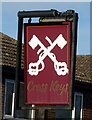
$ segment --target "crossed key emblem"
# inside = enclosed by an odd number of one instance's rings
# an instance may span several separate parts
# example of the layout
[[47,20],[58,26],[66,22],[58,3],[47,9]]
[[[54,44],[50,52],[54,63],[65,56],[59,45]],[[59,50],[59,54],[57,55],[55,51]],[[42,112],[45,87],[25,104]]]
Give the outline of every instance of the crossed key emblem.
[[[50,46],[46,48],[37,37],[36,35],[33,35],[30,41],[29,40],[29,44],[33,50],[37,47],[38,44],[40,47],[40,48],[37,52],[37,53],[39,56],[39,58],[37,62],[33,63],[31,63],[33,62],[29,63],[29,68],[28,70],[29,74],[33,76],[34,74],[35,76],[39,74],[39,72],[43,70],[45,66],[44,62],[43,60],[48,56],[54,63],[54,69],[56,72],[58,76],[63,75],[63,76],[67,74],[69,70],[68,70],[66,62],[58,62],[54,53],[51,52],[52,48],[53,49],[57,44],[59,48],[60,46],[60,50],[61,48],[62,50],[67,43],[67,42],[63,37],[61,33],[54,41],[52,44],[52,42],[48,36],[45,37],[45,39],[49,42]],[[41,65],[41,68],[38,67]],[[41,52],[42,51],[44,52]]]

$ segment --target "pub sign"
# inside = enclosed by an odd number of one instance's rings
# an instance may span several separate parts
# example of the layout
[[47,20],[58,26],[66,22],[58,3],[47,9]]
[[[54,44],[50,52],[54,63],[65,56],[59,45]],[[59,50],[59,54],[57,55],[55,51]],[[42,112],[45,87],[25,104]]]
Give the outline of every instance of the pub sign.
[[25,81],[25,103],[28,104],[46,104],[65,105],[69,105],[70,103],[71,88],[70,71],[70,37],[71,39],[70,32],[70,22],[62,22],[64,23],[55,24],[27,23],[24,24],[24,58],[25,64],[24,62]]

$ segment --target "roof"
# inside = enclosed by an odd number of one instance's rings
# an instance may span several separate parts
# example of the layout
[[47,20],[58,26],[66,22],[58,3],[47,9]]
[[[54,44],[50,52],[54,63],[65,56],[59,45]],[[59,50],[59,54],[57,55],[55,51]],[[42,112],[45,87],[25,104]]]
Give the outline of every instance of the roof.
[[[14,67],[15,69],[16,65],[16,58],[17,50],[16,52],[17,48],[17,40],[14,39],[2,33],[0,33],[0,46],[1,44],[0,51],[0,65]],[[76,76],[75,76],[77,81],[85,82],[90,83],[92,83],[92,55],[77,55],[76,58]],[[22,46],[22,60],[21,64],[22,62],[21,66],[23,69],[24,65],[23,66],[24,59],[23,59],[24,57],[24,53],[23,55],[24,49],[23,44]],[[1,50],[1,46],[2,48],[2,53]]]
[[77,55],[76,58],[76,76],[75,74],[76,80],[84,82],[92,83],[92,55]]
[[[0,65],[8,66],[12,67],[16,67],[16,61],[17,47],[17,40],[14,39],[0,32],[0,47],[1,45],[0,50],[0,55],[1,53],[0,58]],[[23,54],[22,55],[22,69],[23,67]],[[23,49],[23,47],[21,48]],[[21,51],[23,52],[23,50]]]

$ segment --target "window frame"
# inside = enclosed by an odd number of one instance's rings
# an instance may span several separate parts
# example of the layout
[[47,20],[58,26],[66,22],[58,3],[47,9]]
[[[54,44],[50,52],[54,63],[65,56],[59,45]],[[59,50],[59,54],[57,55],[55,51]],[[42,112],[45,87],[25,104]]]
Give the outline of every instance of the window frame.
[[83,116],[83,93],[77,92],[75,92],[74,95],[74,107],[72,111],[72,118],[75,119],[75,111],[76,113],[75,109],[76,101],[76,96],[81,96],[82,100],[81,98],[81,106],[80,115],[80,119],[82,120]]
[[[4,94],[5,92],[4,99],[4,117],[7,118],[13,118],[14,116],[14,107],[15,95],[15,81],[11,79],[5,79],[5,90]],[[12,106],[11,115],[5,113],[6,100],[7,88],[7,83],[13,83],[14,84],[14,88],[12,98]]]
[[[4,99],[4,118],[8,119],[9,118],[14,118],[14,114],[15,106],[14,107],[15,103],[15,80],[9,79],[6,78],[5,81],[5,89],[4,94],[5,92]],[[12,100],[12,106],[11,115],[5,113],[5,108],[6,110],[5,106],[6,108],[6,101],[7,87],[7,83],[13,83],[14,87],[13,89]],[[20,84],[24,84],[24,82],[20,82]]]

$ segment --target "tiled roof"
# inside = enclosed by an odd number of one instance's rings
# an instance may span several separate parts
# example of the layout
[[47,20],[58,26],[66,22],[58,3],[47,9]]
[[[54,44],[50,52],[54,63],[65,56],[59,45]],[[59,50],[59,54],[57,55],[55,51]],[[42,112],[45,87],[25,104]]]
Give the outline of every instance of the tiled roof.
[[92,83],[92,55],[77,55],[76,60],[76,80],[85,82],[85,81],[89,83]]
[[[0,33],[0,55],[1,53],[0,58],[0,65],[8,66],[12,67],[16,67],[16,56],[17,42],[16,40],[4,34]],[[76,60],[76,80],[79,81],[85,82],[92,83],[92,55],[77,55]],[[22,65],[21,65],[23,69],[24,53],[23,55],[24,49],[23,45],[22,48]],[[1,46],[2,48],[2,53],[1,50]]]
[[[0,58],[0,66],[2,64],[3,65],[12,67],[16,67],[16,61],[17,47],[17,40],[14,39],[2,33],[0,33],[0,47],[1,45],[0,50],[0,55],[1,53]],[[22,69],[23,67],[23,54],[22,55]],[[23,47],[21,48],[23,49]],[[23,52],[23,50],[21,51]]]

